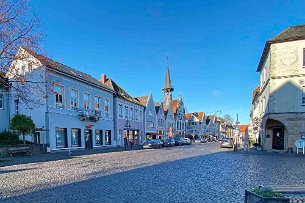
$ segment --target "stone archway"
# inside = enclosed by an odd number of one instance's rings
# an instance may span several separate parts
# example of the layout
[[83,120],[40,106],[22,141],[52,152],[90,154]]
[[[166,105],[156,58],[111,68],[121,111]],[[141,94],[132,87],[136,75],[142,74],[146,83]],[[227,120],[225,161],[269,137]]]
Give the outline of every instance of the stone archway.
[[265,128],[266,136],[265,134],[266,139],[270,139],[270,143],[271,149],[284,150],[285,148],[285,127],[283,123],[277,120],[273,119],[267,119]]

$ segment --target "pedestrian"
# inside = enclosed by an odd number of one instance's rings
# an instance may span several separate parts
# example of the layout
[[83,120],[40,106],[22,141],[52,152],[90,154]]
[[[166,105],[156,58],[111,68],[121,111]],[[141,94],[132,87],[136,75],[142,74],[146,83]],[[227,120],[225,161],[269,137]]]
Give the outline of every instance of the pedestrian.
[[133,146],[133,141],[131,139],[130,144],[131,150]]
[[125,136],[124,141],[124,147],[126,151],[127,148],[127,138]]

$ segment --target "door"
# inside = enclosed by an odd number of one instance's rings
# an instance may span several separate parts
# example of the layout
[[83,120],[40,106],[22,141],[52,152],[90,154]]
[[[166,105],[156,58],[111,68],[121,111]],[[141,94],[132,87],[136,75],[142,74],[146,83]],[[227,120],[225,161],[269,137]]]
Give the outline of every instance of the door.
[[273,131],[273,136],[272,149],[284,150],[284,128],[280,127],[278,128],[274,128]]
[[85,137],[85,148],[88,149],[92,149],[92,130],[85,129],[84,133]]

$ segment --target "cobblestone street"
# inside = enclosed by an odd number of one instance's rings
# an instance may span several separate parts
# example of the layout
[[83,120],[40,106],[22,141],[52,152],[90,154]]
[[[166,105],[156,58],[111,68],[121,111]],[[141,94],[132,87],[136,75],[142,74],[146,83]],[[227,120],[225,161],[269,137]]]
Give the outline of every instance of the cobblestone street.
[[[143,150],[125,151],[74,156],[57,160],[47,158],[54,155],[45,155],[48,161],[41,161],[42,156],[25,157],[2,163],[0,169],[0,193],[2,202],[243,202],[244,190],[260,185],[286,185],[305,184],[304,170],[305,166],[305,160],[302,156],[268,153],[256,155],[251,154],[235,153],[230,149],[219,149],[219,143],[207,143],[189,146],[159,149],[153,150]],[[58,157],[65,157],[59,153]]]

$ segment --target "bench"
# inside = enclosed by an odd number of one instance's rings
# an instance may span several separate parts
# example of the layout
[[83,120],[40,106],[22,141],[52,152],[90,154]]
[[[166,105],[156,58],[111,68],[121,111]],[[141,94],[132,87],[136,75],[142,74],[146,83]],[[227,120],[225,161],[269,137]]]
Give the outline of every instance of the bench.
[[31,155],[32,155],[32,151],[30,147],[9,147],[8,150],[8,154],[10,154],[11,158],[13,154],[18,153],[27,153]]

